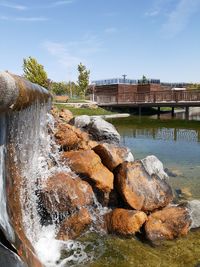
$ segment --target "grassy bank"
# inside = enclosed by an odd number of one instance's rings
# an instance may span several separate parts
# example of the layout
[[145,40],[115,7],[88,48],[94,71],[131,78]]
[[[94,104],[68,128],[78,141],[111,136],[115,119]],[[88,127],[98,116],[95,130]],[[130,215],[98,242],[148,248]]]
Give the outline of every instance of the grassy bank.
[[59,109],[66,109],[70,110],[73,114],[74,116],[85,115],[93,116],[100,115],[109,115],[116,114],[116,112],[112,112],[102,108],[99,108],[99,107],[95,109],[91,108],[77,108],[67,105],[57,104],[55,104],[53,105]]

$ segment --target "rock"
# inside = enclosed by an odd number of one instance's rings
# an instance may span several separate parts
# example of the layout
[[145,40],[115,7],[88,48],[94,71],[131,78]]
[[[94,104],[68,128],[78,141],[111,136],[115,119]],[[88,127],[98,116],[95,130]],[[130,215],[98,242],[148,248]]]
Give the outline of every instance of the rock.
[[79,150],[81,151],[76,151],[64,152],[63,154],[63,158],[68,160],[68,163],[72,170],[77,173],[87,178],[93,183],[95,187],[104,192],[110,192],[113,188],[113,182],[114,178],[112,173],[103,165],[99,156],[92,150]]
[[82,115],[84,116],[79,116],[74,119],[70,122],[72,123],[77,127],[83,128],[84,129],[90,133],[96,141],[105,141],[113,143],[119,143],[120,141],[120,136],[114,126],[100,117],[90,117],[86,115]]
[[147,215],[144,212],[140,211],[129,210],[117,208],[105,215],[105,219],[108,232],[110,233],[114,233],[122,235],[133,235],[140,230],[140,229],[147,219]]
[[190,228],[199,228],[200,226],[200,200],[192,200],[187,203],[187,207],[189,211],[190,216],[192,221]]
[[190,228],[191,221],[189,213],[187,209],[187,208],[179,206],[170,206],[172,207],[167,207],[159,211],[157,211],[153,213],[148,217],[148,221],[146,222],[145,227],[146,235],[149,240],[153,242],[163,240],[171,240],[178,237],[183,236],[185,236],[188,232]]
[[180,199],[184,199],[186,200],[191,198],[192,197],[192,193],[191,193],[189,188],[187,187],[182,187],[184,188],[179,188],[175,189],[175,191],[177,195],[178,198]]
[[164,179],[168,180],[168,178],[169,178],[167,174],[164,170],[162,162],[155,156],[154,155],[150,155],[140,161],[142,162],[145,169],[150,176],[154,174],[156,174],[161,180]]
[[171,188],[167,183],[167,182],[155,174],[149,175],[149,174],[144,167],[141,161],[137,161],[133,162],[125,162],[119,165],[115,170],[115,174],[116,186],[118,191],[121,195],[126,203],[128,203],[133,209],[146,211],[150,211],[167,206],[172,200],[173,196]]
[[68,123],[73,117],[73,116],[72,112],[66,109],[61,109],[59,113],[59,118],[60,118],[66,122]]
[[60,123],[59,125],[58,123],[57,131],[55,134],[55,138],[58,144],[62,146],[60,147],[65,151],[72,150],[85,149],[89,149],[96,145],[97,143],[89,139],[89,135],[85,132],[83,132],[75,127],[68,124],[66,124]]
[[132,154],[128,148],[124,147],[120,147],[113,144],[103,143],[104,144],[100,144],[92,149],[96,152],[95,153],[99,155],[101,159],[103,164],[111,171],[112,171],[121,163],[125,161],[134,161],[134,158]]
[[56,238],[60,240],[62,240],[66,241],[70,239],[74,239],[81,235],[81,234],[91,223],[92,222],[90,214],[86,208],[83,208],[77,212],[73,214],[69,217],[67,218],[61,223],[59,231]]
[[72,119],[74,120],[71,120],[71,124],[72,122],[74,126],[78,128],[86,128],[90,123],[91,117],[87,115],[81,115],[83,116],[78,116]]
[[62,213],[67,212],[71,212],[71,211],[84,206],[91,205],[93,202],[93,192],[91,186],[87,182],[83,181],[78,177],[74,178],[71,174],[67,173],[58,173],[53,176],[49,178],[43,187],[42,191],[40,193],[40,198],[41,202],[46,209],[49,213],[56,212]]

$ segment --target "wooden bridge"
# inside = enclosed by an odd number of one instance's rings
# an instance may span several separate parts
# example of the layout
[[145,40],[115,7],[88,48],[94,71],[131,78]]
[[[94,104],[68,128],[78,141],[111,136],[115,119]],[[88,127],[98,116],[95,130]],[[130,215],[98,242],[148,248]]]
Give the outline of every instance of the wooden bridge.
[[123,93],[114,94],[110,92],[105,95],[97,94],[96,98],[98,105],[104,107],[132,107],[139,108],[139,113],[141,113],[141,107],[157,107],[160,113],[160,107],[172,107],[172,115],[174,115],[174,107],[185,107],[187,117],[189,114],[189,107],[200,107],[200,90],[195,90],[177,91],[169,90],[167,91],[157,91],[146,93],[125,92]]

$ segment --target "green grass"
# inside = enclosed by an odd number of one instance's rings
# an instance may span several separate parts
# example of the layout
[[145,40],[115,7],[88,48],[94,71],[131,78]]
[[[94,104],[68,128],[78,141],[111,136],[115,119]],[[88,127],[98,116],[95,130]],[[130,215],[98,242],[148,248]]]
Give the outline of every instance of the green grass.
[[58,104],[54,104],[54,106],[55,106],[59,109],[66,109],[70,110],[73,114],[74,116],[85,115],[93,116],[98,115],[107,115],[116,114],[116,111],[115,113],[104,109],[102,108],[90,109],[92,108],[77,108],[70,106],[66,104],[67,105]]
[[87,100],[83,99],[70,99],[69,98],[68,103],[87,103]]

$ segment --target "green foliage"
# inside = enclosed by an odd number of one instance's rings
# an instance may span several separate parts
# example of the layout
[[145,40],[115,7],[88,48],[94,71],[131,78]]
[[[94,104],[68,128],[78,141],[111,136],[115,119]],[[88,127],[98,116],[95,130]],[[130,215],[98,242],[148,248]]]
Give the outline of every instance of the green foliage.
[[86,69],[86,65],[85,67],[81,62],[78,66],[78,70],[79,74],[78,79],[78,83],[79,95],[83,98],[85,98],[85,96],[89,83],[89,77],[90,71]]
[[64,95],[69,94],[68,87],[66,83],[64,82],[51,82],[50,86],[50,90],[52,94],[57,95]]
[[29,57],[27,59],[23,59],[23,69],[25,78],[32,82],[40,85],[46,88],[48,88],[49,83],[48,80],[47,74],[45,70],[44,69],[43,65],[39,64],[35,58]]
[[198,83],[194,84],[190,84],[187,89],[191,90],[194,89],[200,90],[200,84]]

